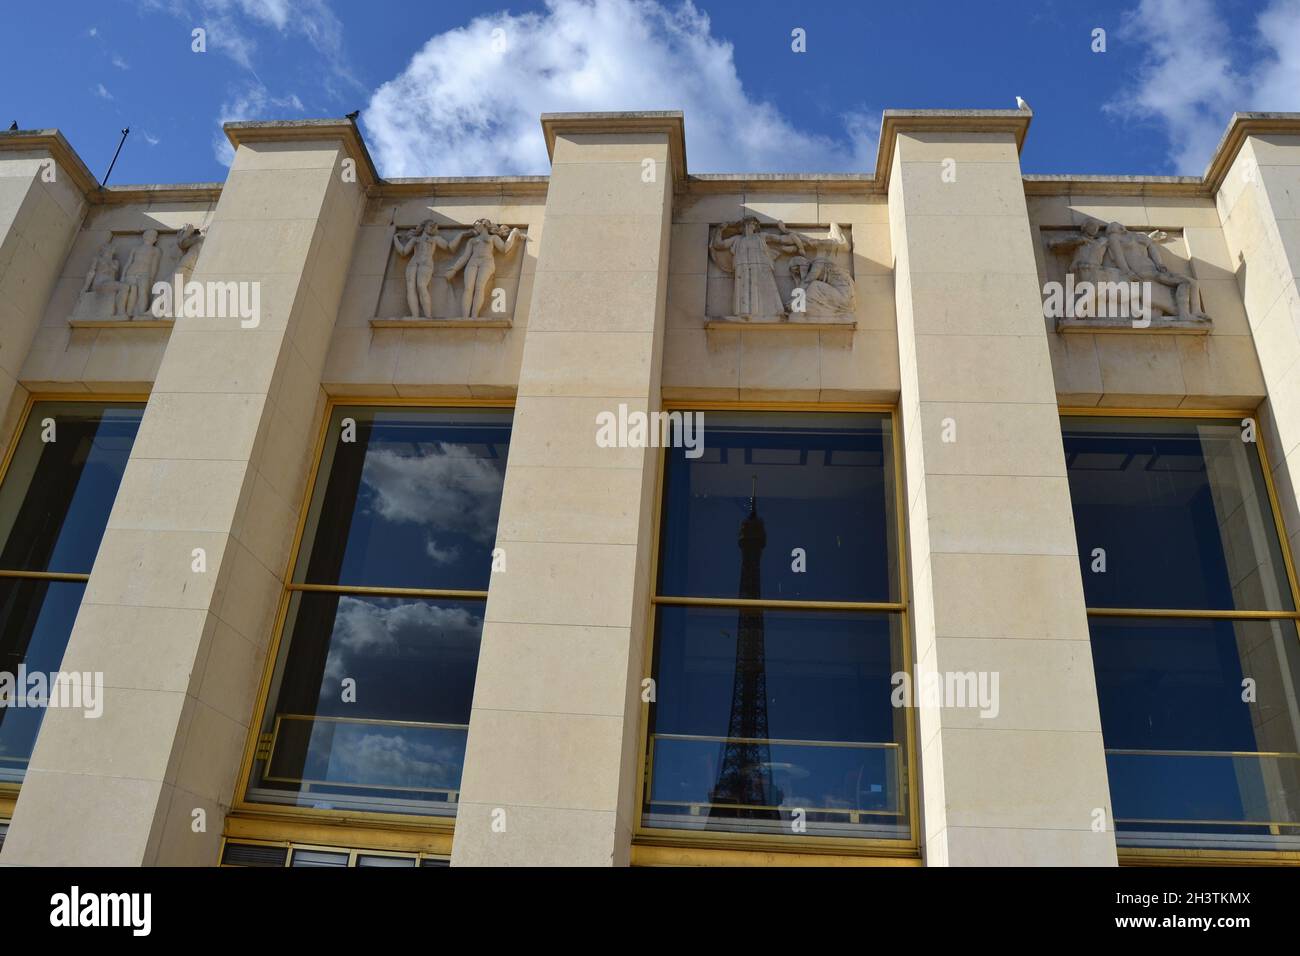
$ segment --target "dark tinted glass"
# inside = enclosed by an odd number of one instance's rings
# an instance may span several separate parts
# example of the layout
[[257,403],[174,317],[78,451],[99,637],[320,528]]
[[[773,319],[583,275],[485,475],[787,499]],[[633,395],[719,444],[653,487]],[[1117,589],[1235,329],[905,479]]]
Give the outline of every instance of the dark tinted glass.
[[[487,590],[511,425],[509,411],[339,408],[334,413],[305,539],[313,544],[304,550],[295,580],[313,583],[462,590]],[[355,421],[355,440],[347,442],[344,421]]]
[[[49,674],[59,670],[85,587],[85,583],[9,578],[0,578],[0,672],[16,678],[22,665],[27,673]],[[45,711],[44,707],[18,706],[9,700],[0,709],[0,781],[22,780]]]
[[292,599],[289,650],[277,682],[274,708],[264,729],[273,735],[268,759],[258,761],[253,782],[260,798],[316,806],[430,813],[454,811],[463,758],[482,627],[483,602],[374,597],[298,592]]
[[[1086,600],[1089,607],[1185,609],[1292,610],[1293,602],[1256,446],[1242,440],[1243,430],[1237,421],[1066,418],[1062,429]],[[1105,570],[1093,570],[1100,558],[1104,558]]]
[[794,810],[804,810],[810,833],[886,837],[907,836],[902,788],[906,714],[891,705],[891,675],[904,669],[896,616],[851,612],[807,612],[659,606],[655,652],[656,702],[651,705],[650,766],[645,822],[657,826],[788,832]]
[[[819,600],[889,601],[897,599],[892,449],[889,417],[863,414],[766,414],[705,411],[702,457],[687,459],[685,447],[667,450],[663,512],[661,516],[660,595]],[[751,509],[751,495],[765,527],[759,583],[741,592],[738,528]]]
[[348,852],[306,850],[294,848],[290,867],[306,867],[347,868],[349,861],[349,856]]
[[416,857],[376,855],[366,854],[358,854],[355,866],[363,867],[412,868],[418,867]]
[[1093,617],[1090,621],[1093,654],[1105,744],[1112,749],[1189,750],[1257,752],[1297,751],[1295,689],[1300,687],[1300,655],[1293,621],[1227,620]]
[[1300,826],[1300,713],[1296,705],[1296,688],[1300,686],[1300,646],[1294,621],[1125,618],[1094,618],[1089,622],[1115,819],[1130,830],[1149,830],[1167,820],[1211,824],[1217,821]]
[[[0,570],[89,574],[144,410],[140,404],[42,402],[32,406],[0,488]],[[0,577],[0,672],[9,675],[21,700],[7,700],[0,708],[0,781],[20,781],[24,775],[45,710],[44,706],[23,706],[30,684],[18,682],[19,673],[48,675],[59,670],[85,587],[83,582]]]
[[82,403],[39,403],[33,406],[0,490],[0,537],[5,542],[0,553],[0,569],[49,571],[89,574],[143,413],[143,406]]

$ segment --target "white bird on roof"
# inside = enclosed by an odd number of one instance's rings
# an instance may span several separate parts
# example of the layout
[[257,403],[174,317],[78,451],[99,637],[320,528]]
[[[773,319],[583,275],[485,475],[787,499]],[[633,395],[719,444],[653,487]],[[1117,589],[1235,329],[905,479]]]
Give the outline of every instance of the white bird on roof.
[[1021,97],[1017,94],[1016,99],[1016,104],[1018,109],[1026,111],[1031,111],[1029,104]]

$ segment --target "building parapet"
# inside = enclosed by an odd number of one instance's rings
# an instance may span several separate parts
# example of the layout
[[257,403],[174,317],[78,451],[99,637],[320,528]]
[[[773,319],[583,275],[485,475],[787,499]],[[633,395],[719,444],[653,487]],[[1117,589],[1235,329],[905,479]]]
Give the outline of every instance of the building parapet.
[[[556,135],[567,132],[599,131],[609,133],[660,130],[668,134],[676,188],[693,193],[744,191],[778,191],[801,185],[814,185],[822,191],[886,194],[897,134],[909,132],[1010,132],[1022,149],[1033,114],[1028,110],[884,110],[874,173],[760,173],[748,172],[691,174],[687,171],[683,114],[679,111],[547,113],[541,119],[549,156],[553,156]],[[242,143],[342,138],[349,155],[357,161],[360,181],[372,195],[395,198],[421,196],[543,196],[550,176],[475,176],[382,178],[356,125],[351,119],[284,120],[225,123],[225,133],[236,148]],[[1098,195],[1214,197],[1246,137],[1274,133],[1300,134],[1300,113],[1234,113],[1203,176],[1150,176],[1074,174],[1027,174],[1023,178],[1027,195],[1093,194]],[[65,169],[91,205],[159,201],[214,201],[220,194],[222,183],[188,183],[102,186],[58,129],[0,131],[0,151],[45,150]]]

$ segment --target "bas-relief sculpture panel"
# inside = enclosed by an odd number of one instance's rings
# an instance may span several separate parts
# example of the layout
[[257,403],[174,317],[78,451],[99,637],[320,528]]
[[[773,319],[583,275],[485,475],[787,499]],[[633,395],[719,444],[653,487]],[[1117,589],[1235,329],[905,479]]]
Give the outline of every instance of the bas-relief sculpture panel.
[[852,241],[850,228],[836,224],[791,228],[782,222],[766,224],[751,216],[735,222],[716,224],[710,227],[706,314],[709,320],[742,323],[779,323],[854,324],[856,315],[856,298],[852,268]]
[[85,277],[71,319],[75,321],[121,321],[154,319],[151,310],[154,283],[161,281],[171,283],[179,276],[182,283],[187,282],[193,271],[203,237],[199,229],[189,223],[175,231],[149,230],[115,233],[98,249]]
[[[1205,313],[1197,278],[1181,231],[1130,229],[1117,222],[1086,221],[1079,228],[1040,228],[1044,250],[1048,283],[1059,283],[1063,301],[1069,300],[1071,315],[1063,315],[1048,308],[1047,314],[1056,319],[1057,331],[1127,329],[1208,332],[1213,320]],[[1104,300],[1108,286],[1134,283],[1149,292],[1149,325],[1135,325],[1132,315],[1107,315]],[[1045,286],[1046,302],[1052,303],[1051,295]]]
[[412,226],[395,226],[375,317],[386,320],[508,321],[513,317],[526,237],[526,227],[508,226],[481,219],[468,226],[440,224],[431,218]]

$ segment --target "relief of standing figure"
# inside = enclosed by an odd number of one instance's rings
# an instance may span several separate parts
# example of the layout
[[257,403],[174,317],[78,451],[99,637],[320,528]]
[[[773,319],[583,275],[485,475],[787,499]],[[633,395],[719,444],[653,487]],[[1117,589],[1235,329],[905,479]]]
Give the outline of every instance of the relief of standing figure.
[[752,321],[779,321],[786,318],[787,312],[777,284],[773,264],[777,254],[799,250],[798,240],[781,221],[776,223],[781,235],[761,233],[758,218],[747,216],[741,222],[741,233],[723,239],[724,232],[737,224],[715,228],[710,245],[710,255],[721,270],[734,273],[733,314],[736,318]]
[[406,293],[409,317],[413,319],[433,319],[432,283],[435,273],[435,255],[437,248],[449,253],[454,252],[470,233],[462,232],[449,241],[438,235],[439,225],[429,218],[414,230],[396,232],[393,238],[393,246],[400,257],[411,257],[405,268]]
[[509,255],[522,232],[517,227],[495,226],[487,219],[478,219],[473,226],[473,233],[469,235],[470,243],[446,275],[449,280],[464,268],[464,289],[462,299],[462,315],[467,318],[476,318],[480,316],[496,272],[495,254]]
[[157,245],[158,231],[149,228],[142,234],[141,243],[132,250],[123,271],[120,285],[117,291],[114,312],[127,317],[144,316],[149,310],[153,287],[162,255]]

